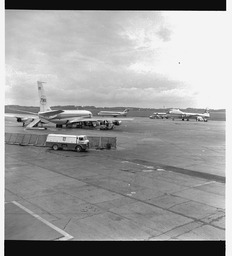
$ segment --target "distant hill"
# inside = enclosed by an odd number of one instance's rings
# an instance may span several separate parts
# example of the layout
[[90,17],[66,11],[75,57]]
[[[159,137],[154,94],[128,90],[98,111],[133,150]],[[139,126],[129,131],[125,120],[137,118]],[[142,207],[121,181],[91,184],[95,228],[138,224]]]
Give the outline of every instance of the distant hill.
[[[81,106],[67,105],[65,106],[52,106],[51,109],[59,109],[66,110],[68,109],[73,110],[77,109],[81,110],[83,109],[88,110],[92,112],[94,116],[97,115],[98,112],[102,110],[107,110],[111,111],[115,110],[118,111],[122,111],[126,108],[129,108],[129,111],[127,115],[129,117],[148,117],[154,113],[155,112],[166,112],[172,108],[159,109],[153,108],[148,108],[126,107],[105,107],[85,106]],[[39,112],[39,107],[31,106],[8,105],[5,105],[5,113],[25,113],[22,111],[27,111],[37,113]],[[212,120],[225,121],[226,119],[226,110],[224,109],[209,109],[210,113],[210,119]],[[191,108],[187,108],[185,109],[181,109],[182,111],[189,112],[203,113],[206,109]]]

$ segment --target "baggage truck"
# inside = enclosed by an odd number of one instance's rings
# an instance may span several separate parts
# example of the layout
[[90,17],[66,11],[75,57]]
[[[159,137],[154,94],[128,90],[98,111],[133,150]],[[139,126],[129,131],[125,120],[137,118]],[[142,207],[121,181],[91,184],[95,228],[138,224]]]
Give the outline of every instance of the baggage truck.
[[54,150],[62,149],[67,150],[75,150],[78,152],[83,151],[87,151],[89,148],[89,141],[86,135],[75,135],[55,134],[48,134],[46,141],[46,146],[50,147]]

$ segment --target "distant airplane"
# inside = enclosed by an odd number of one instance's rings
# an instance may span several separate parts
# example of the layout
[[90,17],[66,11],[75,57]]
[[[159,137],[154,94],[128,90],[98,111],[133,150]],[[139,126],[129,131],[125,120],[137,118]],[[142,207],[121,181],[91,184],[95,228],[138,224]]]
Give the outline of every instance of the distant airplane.
[[148,117],[151,119],[158,119],[163,118],[161,119],[166,118],[167,118],[167,113],[165,112],[155,112],[150,116]]
[[208,109],[206,109],[204,113],[192,113],[184,112],[179,109],[172,109],[167,112],[167,118],[172,118],[173,121],[176,118],[182,119],[183,122],[186,118],[186,120],[189,121],[189,119],[195,119],[197,121],[202,121],[207,122],[210,117],[210,114]]
[[129,121],[134,119],[128,118],[124,118],[120,119],[116,118],[106,118],[98,117],[94,118],[91,112],[86,110],[52,110],[48,105],[47,100],[43,86],[43,82],[37,81],[39,97],[40,101],[40,110],[37,114],[25,111],[21,111],[27,113],[34,114],[34,116],[15,116],[17,120],[23,122],[23,126],[27,125],[25,129],[30,129],[39,125],[40,124],[48,123],[50,122],[56,124],[56,128],[62,128],[63,124],[67,127],[71,127],[74,125],[81,127],[90,126],[95,127],[100,125],[104,125],[105,129],[113,129],[114,125],[120,125],[122,120],[127,120]]
[[129,111],[129,109],[125,109],[125,110],[121,112],[113,111],[101,111],[97,114],[100,116],[111,116],[115,117],[120,116],[126,116]]

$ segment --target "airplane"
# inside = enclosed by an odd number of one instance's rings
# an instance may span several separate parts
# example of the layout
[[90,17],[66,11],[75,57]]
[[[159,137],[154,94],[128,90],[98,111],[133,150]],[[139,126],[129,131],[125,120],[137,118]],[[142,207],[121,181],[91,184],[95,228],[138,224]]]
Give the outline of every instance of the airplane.
[[166,118],[167,118],[167,113],[165,112],[155,112],[150,116],[148,117],[151,119],[156,119],[163,118],[161,119]]
[[[74,124],[77,127],[92,127],[101,126],[100,128],[108,130],[113,129],[114,125],[120,125],[122,120],[128,120],[126,121],[134,120],[131,118],[112,118],[94,117],[90,111],[84,110],[52,110],[48,105],[43,84],[46,82],[37,81],[39,97],[40,101],[40,110],[37,114],[33,112],[34,116],[30,117],[25,117],[15,116],[17,120],[23,122],[23,126],[25,126],[26,122],[29,121],[29,118],[32,118],[30,123],[26,125],[26,129],[33,129],[33,127],[37,127],[39,124],[42,125],[50,122],[56,124],[56,128],[62,128],[64,124],[67,127],[72,127]],[[23,112],[32,114],[32,112],[22,111]]]
[[207,122],[210,117],[210,114],[208,109],[206,109],[204,113],[192,113],[184,112],[179,109],[172,109],[167,112],[167,118],[172,118],[173,121],[175,118],[179,118],[182,119],[183,122],[186,118],[186,120],[189,121],[189,119],[195,119],[197,121],[202,121]]
[[129,109],[125,109],[125,110],[121,112],[113,111],[101,111],[97,114],[100,116],[111,116],[115,117],[120,116],[126,116],[129,111]]
[[62,124],[68,124],[69,120],[71,119],[83,117],[92,117],[92,113],[90,111],[82,110],[53,110],[47,105],[47,101],[43,85],[43,83],[45,82],[37,81],[39,97],[40,99],[40,110],[37,114],[27,111],[21,111],[23,112],[31,114],[35,114],[34,115],[28,116],[15,116],[17,120],[17,122],[23,122],[23,126],[26,126],[26,130],[31,128],[36,127],[40,124],[44,124],[50,122],[55,123],[57,128],[62,127]]
[[55,123],[57,128],[61,128],[64,123],[67,127],[72,124],[78,121],[81,119],[90,118],[93,116],[91,112],[86,110],[53,110],[48,106],[44,88],[43,85],[44,82],[37,81],[38,86],[38,90],[40,101],[40,111],[38,112],[38,116],[41,122],[50,122]]

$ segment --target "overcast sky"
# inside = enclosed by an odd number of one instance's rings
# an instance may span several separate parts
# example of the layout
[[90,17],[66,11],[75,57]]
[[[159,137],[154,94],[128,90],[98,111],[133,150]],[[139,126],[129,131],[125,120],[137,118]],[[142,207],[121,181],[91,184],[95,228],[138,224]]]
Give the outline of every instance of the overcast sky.
[[13,104],[31,106],[39,106],[37,87],[37,80],[46,81],[44,85],[49,105],[91,105],[105,107],[121,106],[136,107],[167,108],[174,107],[185,108],[190,107],[203,108],[207,107],[212,109],[225,108],[227,103],[229,82],[228,77],[229,66],[226,62],[226,55],[229,48],[228,35],[228,13],[224,12],[182,11],[161,12],[157,11],[62,11],[30,10],[5,10],[5,104]]

